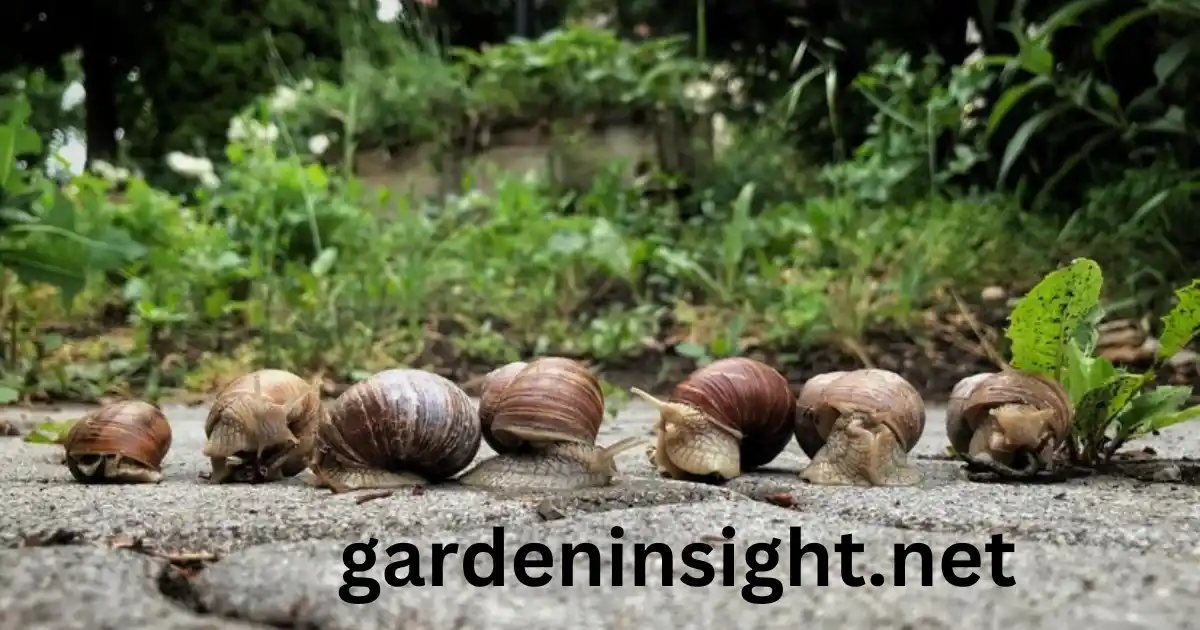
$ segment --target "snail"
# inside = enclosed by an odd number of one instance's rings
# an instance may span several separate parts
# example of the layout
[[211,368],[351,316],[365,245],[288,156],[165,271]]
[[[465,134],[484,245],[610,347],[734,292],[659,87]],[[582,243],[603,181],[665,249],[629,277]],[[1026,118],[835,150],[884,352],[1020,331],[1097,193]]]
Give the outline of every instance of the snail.
[[447,480],[473,462],[481,444],[481,429],[473,402],[463,390],[443,376],[416,369],[389,369],[352,386],[336,399],[318,429],[313,456],[310,467],[317,480],[315,485],[339,492],[363,489],[426,485]]
[[665,402],[637,388],[630,389],[632,393],[659,409],[659,418],[655,426],[656,444],[648,451],[652,463],[662,475],[673,478],[728,480],[773,461],[784,449],[791,439],[796,404],[786,378],[776,370],[756,360],[738,357],[718,360],[697,370],[676,386]]
[[1068,395],[1058,382],[1041,375],[1008,368],[1002,372],[976,374],[960,380],[952,390],[946,413],[946,430],[954,451],[976,470],[980,469],[1006,476],[1025,477],[1053,467],[1053,457],[1058,448],[1067,444],[1074,418],[1074,408]]
[[925,404],[919,392],[900,375],[888,370],[871,368],[821,374],[809,379],[801,389],[797,402],[795,438],[811,462],[800,474],[802,480],[818,485],[850,485],[895,486],[916,484],[920,477],[907,461],[907,456],[923,434],[926,416]]
[[485,377],[480,399],[479,418],[483,439],[498,455],[481,462],[458,479],[464,485],[504,489],[565,490],[609,485],[618,474],[615,464],[616,456],[643,443],[644,437],[627,438],[604,448],[595,444],[605,413],[604,397],[599,381],[585,365],[567,358],[543,357],[529,362],[514,362],[494,370]]
[[227,384],[218,394],[205,423],[206,443],[202,453],[211,460],[212,471],[208,478],[211,483],[237,482],[256,483],[276,480],[297,475],[306,468],[313,446],[317,425],[325,413],[318,392],[299,376],[283,370],[266,369],[244,375]]
[[86,483],[102,482],[119,483],[158,483],[161,479],[161,465],[172,444],[172,431],[163,413],[157,406],[141,401],[126,401],[106,405],[88,413],[70,427],[63,442],[66,454],[66,464],[74,479]]

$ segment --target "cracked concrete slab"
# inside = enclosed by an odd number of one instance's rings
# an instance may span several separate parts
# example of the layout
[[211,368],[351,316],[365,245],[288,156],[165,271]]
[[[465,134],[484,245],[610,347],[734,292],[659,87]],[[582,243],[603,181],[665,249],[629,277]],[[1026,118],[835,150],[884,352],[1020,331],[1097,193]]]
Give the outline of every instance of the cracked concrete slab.
[[[914,458],[923,482],[912,488],[821,488],[802,484],[795,475],[808,461],[794,443],[766,470],[720,487],[657,479],[640,449],[621,456],[617,464],[627,476],[615,487],[559,495],[486,492],[448,486],[364,502],[305,486],[302,479],[261,486],[209,486],[201,479],[204,408],[167,408],[175,439],[156,486],[85,486],[72,482],[57,449],[0,437],[0,546],[16,546],[27,534],[56,529],[72,531],[85,544],[101,545],[115,536],[141,537],[148,546],[168,551],[201,550],[231,555],[161,595],[162,563],[129,552],[87,547],[20,549],[0,553],[0,628],[213,627],[395,628],[401,618],[405,627],[528,628],[578,626],[616,628],[657,622],[697,628],[721,625],[871,624],[885,628],[958,626],[963,621],[1037,628],[1064,623],[1098,624],[1103,628],[1185,628],[1187,615],[1200,611],[1200,601],[1174,593],[1196,592],[1200,547],[1200,488],[1096,478],[1046,485],[969,484],[957,464],[938,459],[947,443],[940,409],[933,409]],[[684,545],[733,525],[739,543],[779,536],[786,551],[788,527],[801,526],[805,540],[832,543],[845,532],[864,544],[863,566],[886,566],[893,543],[922,541],[938,551],[959,540],[982,544],[999,532],[1017,548],[1005,566],[1018,585],[1007,589],[984,585],[958,589],[936,577],[933,587],[842,587],[834,567],[829,587],[813,587],[807,563],[804,586],[788,588],[779,603],[755,606],[740,599],[744,568],[739,568],[736,587],[616,587],[470,588],[456,569],[446,571],[446,586],[397,589],[384,585],[379,602],[355,607],[338,600],[345,544],[374,535],[382,547],[406,540],[418,545],[491,539],[491,526],[505,526],[508,540],[546,543],[608,541],[612,525],[625,527],[626,540]],[[655,416],[647,406],[635,402],[600,432],[601,445],[648,432]],[[1200,453],[1200,428],[1181,426],[1145,442],[1165,457]],[[85,609],[43,604],[84,592],[120,603],[88,624]],[[783,492],[794,505],[789,510],[754,500]],[[123,608],[143,607],[156,621],[146,621]],[[606,556],[602,563],[630,566]]]

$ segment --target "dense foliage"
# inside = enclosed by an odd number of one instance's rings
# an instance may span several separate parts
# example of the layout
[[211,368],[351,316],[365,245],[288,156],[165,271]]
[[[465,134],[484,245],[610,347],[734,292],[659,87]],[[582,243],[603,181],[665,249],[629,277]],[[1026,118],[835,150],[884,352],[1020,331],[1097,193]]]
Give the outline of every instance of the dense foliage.
[[[1196,275],[1198,249],[1177,227],[1194,202],[1191,31],[1175,25],[1197,21],[1188,8],[1154,0],[1127,14],[1084,0],[1045,13],[1017,12],[1010,36],[998,36],[1002,2],[988,21],[974,7],[955,17],[919,4],[909,16],[876,13],[857,21],[818,2],[807,16],[793,1],[748,5],[781,18],[769,20],[707,4],[655,18],[657,7],[623,2],[615,23],[625,32],[575,26],[550,29],[537,38],[500,43],[492,16],[454,17],[470,7],[409,5],[452,37],[350,15],[325,20],[315,4],[305,12],[275,0],[251,22],[235,20],[216,4],[185,25],[186,3],[149,12],[170,35],[152,60],[127,52],[140,75],[123,94],[124,158],[98,161],[60,186],[34,169],[52,131],[78,122],[49,108],[59,75],[25,71],[9,82],[0,137],[3,288],[5,396],[93,398],[130,389],[212,389],[239,372],[269,364],[344,382],[397,363],[471,374],[533,352],[587,357],[615,369],[757,353],[802,370],[848,362],[907,370],[953,349],[983,364],[1002,340],[980,319],[1061,262],[1085,255],[1103,265],[1110,313],[1167,312],[1177,286]],[[922,11],[962,27],[973,13],[984,30],[982,57],[940,30],[923,39],[865,35],[920,22]],[[496,171],[477,158],[512,145],[513,132],[536,138],[541,175]],[[1141,67],[1110,66],[1112,46],[1130,46],[1127,31],[1148,40],[1150,83],[1122,78]],[[622,129],[649,148],[630,161],[595,148]],[[433,165],[435,186],[391,175],[415,164]],[[254,31],[236,44],[215,44],[243,26]],[[561,13],[604,10],[603,2]],[[26,68],[50,63],[27,54]]]

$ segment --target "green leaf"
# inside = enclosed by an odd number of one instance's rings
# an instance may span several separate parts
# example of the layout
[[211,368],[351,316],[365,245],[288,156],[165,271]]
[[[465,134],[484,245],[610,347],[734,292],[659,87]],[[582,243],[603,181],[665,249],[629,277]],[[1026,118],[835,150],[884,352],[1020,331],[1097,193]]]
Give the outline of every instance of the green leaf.
[[1038,113],[1026,120],[1017,130],[1006,146],[999,175],[999,182],[1003,182],[1017,159],[1024,151],[1030,139],[1054,118],[1067,110],[1070,106],[1064,103]]
[[1084,317],[1098,305],[1103,278],[1099,265],[1088,258],[1077,258],[1070,264],[1047,275],[1019,301],[1011,314],[1006,336],[1011,342],[1012,365],[1017,368],[1058,379],[1060,370],[1065,365],[1067,346]]
[[338,256],[338,250],[333,247],[326,247],[311,264],[310,270],[314,277],[322,277],[329,273]]
[[988,132],[992,134],[1013,107],[1023,98],[1037,88],[1051,85],[1050,79],[1043,76],[1037,76],[1030,80],[1018,85],[1008,88],[997,100],[993,106],[988,123]]
[[1148,432],[1149,426],[1155,417],[1172,413],[1180,409],[1189,400],[1193,388],[1186,386],[1161,386],[1150,391],[1142,393],[1132,398],[1128,407],[1116,417],[1116,421],[1126,435],[1135,436]]
[[1095,441],[1103,436],[1111,422],[1146,381],[1141,375],[1121,374],[1101,386],[1091,390],[1085,394],[1077,407],[1075,415],[1075,432],[1087,440]]
[[1157,83],[1161,88],[1181,66],[1190,54],[1193,43],[1192,39],[1181,39],[1160,55],[1156,60],[1153,68]]
[[70,429],[79,419],[70,419],[70,420],[54,422],[47,422],[39,425],[27,435],[23,439],[24,442],[46,444],[61,444],[65,439]]
[[1155,15],[1156,10],[1144,7],[1129,12],[1105,25],[1095,37],[1092,45],[1094,57],[1098,60],[1103,59],[1109,44],[1125,29],[1137,21]]
[[1078,405],[1089,391],[1100,387],[1114,378],[1118,376],[1118,370],[1109,360],[1103,357],[1093,357],[1083,350],[1075,340],[1070,340],[1067,345],[1065,366],[1061,372],[1061,384],[1070,396],[1073,404]]
[[1200,405],[1198,405],[1173,413],[1156,416],[1147,423],[1146,432],[1157,431],[1200,417]]
[[14,388],[5,386],[0,386],[0,404],[10,404],[16,401],[20,398],[20,391]]
[[1163,330],[1159,340],[1159,345],[1156,360],[1160,362],[1168,359],[1186,346],[1200,328],[1200,279],[1195,279],[1188,285],[1175,291],[1178,303],[1162,318]]

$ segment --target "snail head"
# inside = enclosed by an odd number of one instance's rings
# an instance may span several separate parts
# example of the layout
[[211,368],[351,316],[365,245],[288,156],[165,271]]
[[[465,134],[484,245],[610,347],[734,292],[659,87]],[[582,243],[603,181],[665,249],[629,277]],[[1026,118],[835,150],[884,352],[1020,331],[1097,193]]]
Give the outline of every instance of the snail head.
[[986,449],[994,454],[1013,454],[1023,451],[1031,453],[1039,452],[1044,448],[1049,426],[1056,412],[1052,409],[1042,409],[1028,405],[1006,404],[990,410],[985,423],[991,425],[991,430],[977,432],[987,437]]

